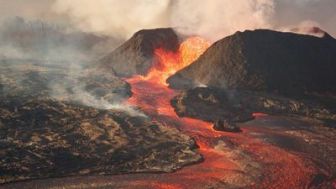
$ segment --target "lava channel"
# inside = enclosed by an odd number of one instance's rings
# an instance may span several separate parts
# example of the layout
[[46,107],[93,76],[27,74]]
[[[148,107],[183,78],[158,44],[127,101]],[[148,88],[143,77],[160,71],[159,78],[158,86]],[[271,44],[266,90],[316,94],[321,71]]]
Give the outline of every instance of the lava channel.
[[212,124],[204,121],[188,118],[181,118],[176,115],[170,101],[178,92],[167,87],[166,79],[177,71],[192,63],[196,59],[209,47],[210,43],[199,37],[192,37],[181,43],[178,53],[169,52],[159,48],[155,50],[155,61],[147,76],[135,76],[126,80],[131,85],[133,95],[127,102],[140,108],[150,117],[155,121],[168,127],[176,128],[195,139],[199,147],[199,152],[204,156],[204,162],[186,167],[173,173],[161,174],[141,174],[113,176],[112,179],[121,180],[128,183],[126,188],[165,188],[170,189],[177,188],[202,188],[207,187],[220,188],[224,186],[236,188],[302,188],[302,186],[308,186],[314,172],[314,168],[309,162],[305,162],[301,157],[277,147],[264,142],[251,134],[253,132],[243,127],[243,132],[238,134],[233,133],[219,132],[212,129]]

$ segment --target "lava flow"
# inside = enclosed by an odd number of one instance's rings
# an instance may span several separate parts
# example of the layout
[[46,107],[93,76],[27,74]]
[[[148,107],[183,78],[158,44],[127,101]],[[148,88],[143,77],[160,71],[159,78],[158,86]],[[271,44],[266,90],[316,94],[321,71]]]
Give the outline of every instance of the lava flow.
[[212,129],[212,124],[204,121],[188,118],[181,118],[176,115],[169,101],[178,93],[167,87],[166,79],[177,71],[190,64],[195,60],[209,47],[210,43],[203,39],[198,37],[193,37],[184,41],[181,45],[177,53],[170,52],[163,49],[156,49],[155,53],[156,57],[153,66],[147,76],[137,76],[127,79],[132,88],[133,96],[127,101],[131,104],[140,108],[150,117],[155,121],[168,127],[176,128],[195,139],[204,158],[204,162],[186,167],[174,173],[154,176],[148,176],[148,174],[142,174],[134,176],[118,176],[114,178],[121,179],[128,179],[130,189],[142,187],[141,183],[147,183],[146,188],[191,188],[203,188],[206,186],[210,188],[217,188],[218,186],[258,188],[299,188],[303,186],[308,186],[315,169],[297,155],[288,152],[277,147],[264,142],[251,134],[252,132],[245,128],[242,133],[237,134],[233,133],[218,132]]
[[156,83],[162,85],[167,85],[165,80],[179,70],[187,66],[197,59],[211,44],[204,39],[199,37],[191,37],[182,43],[179,48],[178,52],[167,51],[162,48],[155,49],[155,59],[153,65],[149,71],[146,77],[140,76],[135,76],[127,81],[139,80],[150,81],[148,82]]

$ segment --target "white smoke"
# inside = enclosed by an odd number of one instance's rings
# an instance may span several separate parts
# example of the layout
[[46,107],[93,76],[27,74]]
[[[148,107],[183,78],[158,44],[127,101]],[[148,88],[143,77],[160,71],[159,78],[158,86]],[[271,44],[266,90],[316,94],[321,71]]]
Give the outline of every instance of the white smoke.
[[29,19],[42,19],[47,22],[68,24],[76,27],[82,31],[90,32],[94,32],[98,34],[107,34],[118,39],[125,40],[130,37],[133,33],[141,29],[145,29],[163,27],[176,27],[179,32],[188,35],[199,35],[211,39],[216,40],[239,30],[262,28],[281,30],[285,28],[296,27],[301,23],[307,20],[315,21],[322,29],[335,36],[336,32],[335,22],[336,16],[335,12],[336,6],[336,0],[223,0],[112,0],[21,0],[9,1],[2,0],[0,6],[1,16],[0,21],[5,17],[19,16]]
[[181,0],[177,1],[161,0],[125,0],[121,1],[117,0],[74,0],[70,1],[66,0],[57,0],[53,8],[58,14],[67,14],[76,26],[85,31],[102,33],[111,35],[115,37],[122,37],[125,39],[129,37],[135,32],[141,29],[147,28],[168,27],[173,27],[179,32],[185,35],[199,35],[214,40],[232,33],[238,30],[261,28],[270,27],[270,18],[273,16],[274,4],[273,0],[211,0],[207,1],[201,0]]
[[216,40],[240,30],[262,28],[267,28],[271,26],[270,21],[272,17],[274,8],[274,4],[272,0],[214,0],[207,1],[201,0],[179,0],[173,7],[171,22],[172,26],[177,27],[177,30],[185,34],[193,34],[202,36],[212,40]]
[[[124,111],[133,116],[146,116],[125,102],[125,98],[128,97],[128,88],[121,88],[116,92],[113,91],[113,82],[122,82],[117,78],[108,74],[104,75],[94,70],[90,72],[88,68],[92,62],[98,59],[101,54],[105,54],[111,51],[111,47],[107,48],[105,47],[118,42],[111,38],[104,36],[98,36],[91,34],[78,31],[73,31],[69,29],[40,21],[34,21],[26,20],[20,17],[4,20],[0,25],[0,65],[4,70],[8,69],[9,71],[0,73],[0,88],[2,95],[16,93],[23,96],[27,94],[33,96],[37,96],[43,94],[58,100],[72,102],[100,109],[115,109]],[[19,88],[20,92],[15,91],[15,87],[13,88],[9,83],[15,83],[15,86]],[[90,85],[95,85],[94,89],[86,89]],[[110,82],[112,87],[106,87]]]
[[276,2],[275,11],[275,20],[274,25],[278,27],[292,26],[296,26],[301,23],[305,21],[313,21],[318,23],[321,28],[334,35],[336,34],[335,20],[336,18],[335,10],[336,8],[336,0],[273,0]]
[[305,35],[309,35],[317,37],[324,37],[326,33],[321,29],[319,28],[321,27],[320,24],[315,21],[307,20],[306,20],[296,25],[288,26],[284,28],[280,29],[281,31],[288,32],[292,32]]
[[[134,116],[147,117],[144,113],[127,103],[118,102],[114,102],[114,103],[108,101],[103,98],[99,98],[86,90],[85,91],[84,86],[79,85],[82,83],[78,83],[80,84],[76,86],[72,86],[72,93],[70,94],[66,91],[65,90],[64,85],[56,86],[52,86],[53,97],[57,99],[69,101],[73,101],[82,104],[99,109],[112,110],[119,110],[127,112],[129,115]],[[58,98],[57,94],[61,95]],[[65,94],[69,94],[66,97]],[[122,98],[124,97],[119,97]]]
[[199,35],[214,41],[238,31],[249,29],[267,28],[271,29],[280,30],[291,27],[296,27],[305,20],[312,20],[318,23],[322,27],[336,34],[336,29],[330,20],[336,18],[336,14],[332,11],[336,6],[336,0],[234,0],[180,0],[176,1],[172,0],[125,0],[121,1],[117,0],[74,0],[70,1],[66,0],[57,0],[52,9],[60,15],[67,15],[75,26],[85,31],[107,34],[117,38],[127,39],[134,33],[141,29],[164,27],[173,27],[180,33],[184,35]]
[[168,26],[168,20],[165,14],[168,9],[170,1],[168,0],[121,0],[70,0],[57,0],[53,7],[54,11],[61,14],[67,14],[76,26],[85,31],[96,32],[104,34],[109,34],[118,37],[127,38],[136,31],[146,28],[161,27]]

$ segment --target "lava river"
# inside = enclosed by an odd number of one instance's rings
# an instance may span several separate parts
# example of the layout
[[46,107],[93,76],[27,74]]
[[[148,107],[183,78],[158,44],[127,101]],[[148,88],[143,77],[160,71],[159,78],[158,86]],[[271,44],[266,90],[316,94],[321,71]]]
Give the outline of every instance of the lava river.
[[[320,169],[307,155],[280,147],[269,142],[265,139],[274,136],[274,131],[283,136],[283,130],[278,131],[270,130],[269,126],[280,120],[277,124],[283,124],[282,119],[271,116],[267,116],[255,113],[256,119],[240,125],[242,132],[236,133],[219,132],[212,129],[212,124],[204,121],[188,118],[181,118],[176,115],[169,101],[180,92],[169,88],[165,82],[167,78],[178,70],[190,64],[202,54],[209,46],[208,42],[198,37],[192,37],[181,43],[179,51],[174,53],[168,52],[163,49],[156,49],[154,64],[147,76],[135,76],[126,80],[131,84],[133,95],[127,102],[138,107],[154,121],[168,127],[175,128],[195,139],[199,147],[199,151],[204,158],[203,162],[187,166],[173,173],[145,173],[102,176],[72,177],[32,181],[14,184],[12,188],[100,188],[161,189],[185,189],[250,188],[284,189],[293,188],[320,188],[313,184],[319,174],[327,174],[324,168]],[[336,182],[333,182],[336,187]]]
[[236,134],[232,133],[220,132],[213,130],[211,123],[189,118],[181,118],[176,115],[169,101],[179,92],[169,89],[165,81],[168,77],[180,69],[188,65],[200,56],[209,46],[208,42],[198,37],[193,37],[184,41],[180,46],[179,52],[176,53],[168,52],[163,49],[156,49],[155,54],[156,56],[154,64],[147,76],[137,76],[127,79],[132,88],[133,96],[127,101],[131,104],[140,108],[155,121],[168,127],[176,128],[195,139],[199,147],[199,152],[204,156],[204,162],[197,164],[188,166],[174,173],[162,174],[152,174],[122,175],[112,178],[127,182],[127,188],[220,188],[224,187],[233,188],[301,188],[309,187],[315,169],[313,165],[298,154],[291,153],[265,142],[254,135],[255,133],[248,127],[243,127],[243,132]]

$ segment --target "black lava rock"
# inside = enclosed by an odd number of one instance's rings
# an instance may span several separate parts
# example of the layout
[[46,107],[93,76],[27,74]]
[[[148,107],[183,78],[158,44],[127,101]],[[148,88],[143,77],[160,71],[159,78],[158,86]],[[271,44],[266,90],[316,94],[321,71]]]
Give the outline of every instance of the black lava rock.
[[234,123],[232,121],[226,120],[218,120],[214,123],[213,128],[218,131],[233,132],[241,132],[240,128]]

